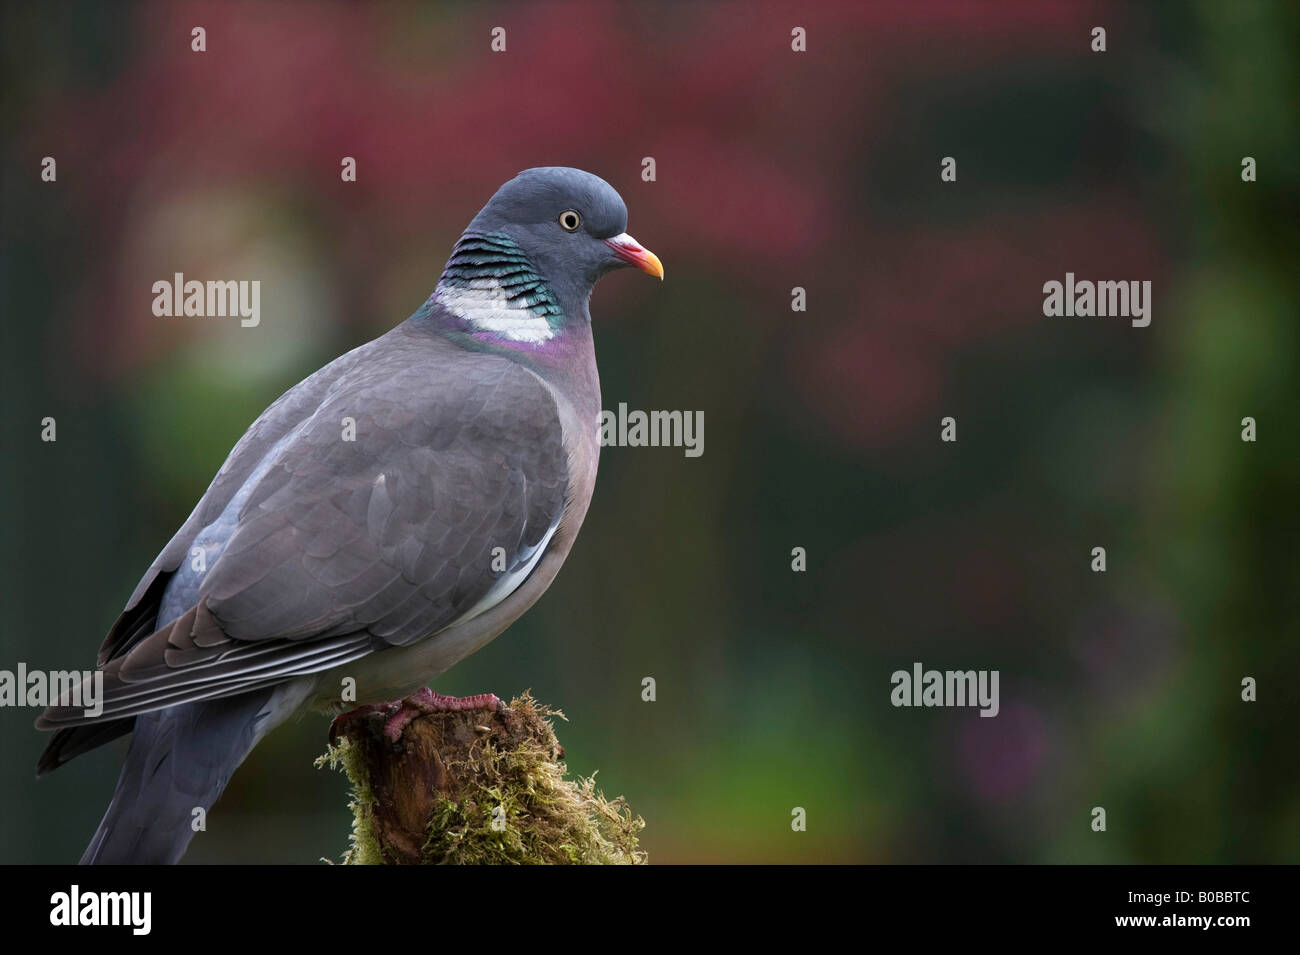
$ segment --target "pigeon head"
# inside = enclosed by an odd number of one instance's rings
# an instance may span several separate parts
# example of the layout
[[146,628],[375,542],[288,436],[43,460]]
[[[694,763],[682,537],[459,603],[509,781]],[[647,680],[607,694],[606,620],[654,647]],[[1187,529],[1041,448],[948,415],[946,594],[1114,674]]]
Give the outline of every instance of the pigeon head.
[[627,209],[620,195],[602,178],[572,167],[541,167],[525,170],[503,185],[470,224],[469,230],[498,231],[516,240],[524,254],[553,282],[575,277],[589,288],[606,272],[622,266],[633,266],[662,279],[663,270],[658,258],[627,235]]
[[471,222],[456,245],[434,295],[441,305],[468,325],[467,330],[488,337],[536,344],[557,336],[570,319],[588,320],[587,301],[598,278],[615,268],[632,266],[662,279],[664,270],[658,258],[626,233],[627,209],[620,195],[603,179],[573,167],[542,167],[525,170],[503,185]]

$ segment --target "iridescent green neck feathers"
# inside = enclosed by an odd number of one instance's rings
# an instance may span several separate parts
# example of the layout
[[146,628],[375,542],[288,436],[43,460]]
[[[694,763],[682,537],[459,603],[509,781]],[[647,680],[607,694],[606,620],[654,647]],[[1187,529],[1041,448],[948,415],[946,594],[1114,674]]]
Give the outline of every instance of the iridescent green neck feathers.
[[433,296],[446,310],[465,322],[469,333],[523,343],[540,344],[554,338],[562,329],[565,318],[564,311],[553,291],[515,241],[502,232],[465,232],[457,242]]

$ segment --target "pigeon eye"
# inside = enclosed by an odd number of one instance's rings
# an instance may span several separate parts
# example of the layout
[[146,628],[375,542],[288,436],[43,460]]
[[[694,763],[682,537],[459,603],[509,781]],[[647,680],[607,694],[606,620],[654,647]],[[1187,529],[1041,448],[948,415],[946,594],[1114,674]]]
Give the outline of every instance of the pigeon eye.
[[576,231],[579,227],[581,223],[581,217],[578,212],[571,210],[566,210],[560,214],[558,221],[561,226],[565,231],[572,232]]

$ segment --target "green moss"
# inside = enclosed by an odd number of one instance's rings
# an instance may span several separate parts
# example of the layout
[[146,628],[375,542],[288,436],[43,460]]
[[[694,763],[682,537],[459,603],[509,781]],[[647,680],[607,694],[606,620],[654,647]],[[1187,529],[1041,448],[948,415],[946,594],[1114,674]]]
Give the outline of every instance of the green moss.
[[353,815],[353,824],[349,840],[351,845],[343,857],[344,864],[370,865],[383,863],[382,853],[369,824],[375,800],[361,754],[361,748],[350,739],[345,737],[330,746],[326,753],[316,759],[314,764],[317,769],[326,766],[333,770],[341,769],[350,781],[352,792],[348,806]]
[[[433,800],[420,860],[426,864],[643,864],[646,854],[638,849],[637,833],[645,826],[642,819],[633,815],[623,798],[607,799],[589,778],[567,779],[562,750],[550,719],[564,714],[538,704],[526,692],[495,718],[494,726],[471,725],[483,715],[433,714],[413,722],[432,721],[422,732],[437,733],[437,752],[452,783]],[[376,804],[366,754],[375,752],[346,737],[316,763],[342,769],[352,785],[351,807],[354,817],[350,847],[343,861],[349,864],[380,864],[386,858],[374,825]],[[470,725],[475,732],[456,732]]]

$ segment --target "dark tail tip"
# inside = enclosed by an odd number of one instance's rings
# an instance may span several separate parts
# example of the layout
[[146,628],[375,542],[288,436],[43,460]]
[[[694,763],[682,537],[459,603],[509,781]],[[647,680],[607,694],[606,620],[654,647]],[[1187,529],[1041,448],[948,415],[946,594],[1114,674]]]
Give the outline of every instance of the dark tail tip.
[[43,777],[72,759],[131,731],[136,719],[130,718],[57,729],[38,760],[36,771],[37,778]]

